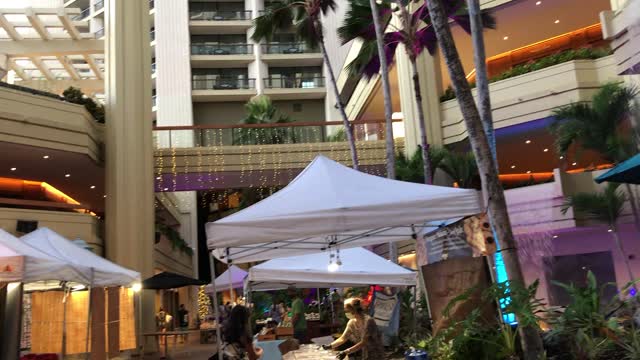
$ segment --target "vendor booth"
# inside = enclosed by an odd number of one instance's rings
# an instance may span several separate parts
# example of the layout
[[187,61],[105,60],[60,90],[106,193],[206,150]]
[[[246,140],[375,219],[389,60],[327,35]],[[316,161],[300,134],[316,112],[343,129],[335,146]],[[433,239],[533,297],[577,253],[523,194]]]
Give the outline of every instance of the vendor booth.
[[[97,314],[105,330],[103,334],[109,332],[104,317],[105,305],[108,301],[118,299],[119,312],[109,317],[109,323],[118,324],[121,338],[120,346],[125,348],[135,348],[135,331],[133,311],[133,295],[131,289],[122,289],[118,287],[131,285],[135,281],[139,281],[139,274],[119,266],[82,248],[47,228],[42,228],[18,239],[0,229],[0,245],[22,256],[24,267],[20,281],[25,284],[23,293],[21,283],[16,283],[19,287],[19,299],[12,311],[17,313],[18,321],[11,324],[14,333],[19,334],[20,323],[22,322],[22,347],[37,353],[62,353],[63,357],[69,353],[85,353],[89,348],[89,326],[91,322],[91,299],[95,298],[84,289],[111,287],[109,299],[103,293],[98,305],[100,310]],[[104,352],[104,339],[95,333],[94,337]],[[11,260],[11,257],[0,257],[0,266]],[[19,349],[14,341],[12,348]],[[127,347],[127,341],[132,343]]]
[[[286,187],[267,198],[247,208],[215,222],[206,224],[207,244],[213,256],[226,263],[244,263],[324,252],[324,265],[327,269],[331,258],[332,268],[348,266],[345,261],[338,261],[337,254],[347,249],[405,240],[416,239],[419,233],[437,229],[430,221],[458,218],[483,212],[483,205],[480,193],[475,190],[403,182],[363,173],[344,166],[320,154]],[[272,279],[264,279],[266,289]],[[264,269],[274,274],[277,269]],[[211,258],[212,272],[215,276],[213,262]],[[358,276],[351,274],[354,281]]]
[[[215,287],[218,292],[222,292],[229,291],[229,301],[233,301],[236,297],[234,294],[235,290],[240,289],[244,289],[244,282],[248,272],[234,265],[230,265],[228,269],[215,279]],[[205,291],[208,295],[212,293],[214,288],[213,284],[209,284],[205,287]]]
[[328,266],[331,257],[326,253],[320,253],[274,259],[251,268],[246,279],[247,286],[251,291],[285,289],[290,286],[298,288],[318,288],[351,287],[375,285],[388,286],[416,286],[416,273],[383,258],[368,250],[361,248],[351,248],[340,251],[340,260],[342,264],[334,271],[329,271]]

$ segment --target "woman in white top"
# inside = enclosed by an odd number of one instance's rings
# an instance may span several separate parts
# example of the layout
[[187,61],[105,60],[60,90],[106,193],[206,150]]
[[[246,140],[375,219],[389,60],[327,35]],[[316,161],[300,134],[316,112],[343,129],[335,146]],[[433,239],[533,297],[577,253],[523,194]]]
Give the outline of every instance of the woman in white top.
[[384,349],[382,346],[381,336],[374,319],[366,315],[360,299],[356,298],[346,299],[344,303],[345,314],[349,319],[346,328],[341,337],[336,340],[328,346],[335,351],[345,344],[348,346],[346,350],[342,351],[338,354],[338,359],[344,359],[348,354],[350,358],[360,358],[364,360],[375,360],[384,358]]

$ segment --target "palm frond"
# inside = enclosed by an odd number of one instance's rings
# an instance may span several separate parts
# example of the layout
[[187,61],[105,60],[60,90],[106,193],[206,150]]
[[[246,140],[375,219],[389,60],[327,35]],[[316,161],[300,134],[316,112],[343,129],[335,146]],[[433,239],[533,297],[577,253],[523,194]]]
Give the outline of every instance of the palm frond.
[[[369,0],[352,0],[350,3],[350,8],[345,15],[343,23],[337,30],[339,36],[343,44],[345,44],[352,40],[359,38],[366,40],[372,40],[376,38],[375,29],[373,23],[373,18]],[[388,0],[384,0],[378,6],[378,12],[382,24],[386,24],[391,19],[391,5]]]
[[259,42],[263,40],[270,40],[276,32],[289,29],[292,25],[296,14],[294,10],[299,6],[294,3],[290,0],[286,1],[280,1],[272,2],[271,5],[266,8],[264,14],[253,20],[254,31],[251,37],[254,41]]
[[463,188],[475,188],[478,184],[479,177],[478,168],[473,153],[469,152],[467,153],[447,152],[440,162],[439,167],[442,170]]
[[619,184],[613,183],[608,183],[603,192],[595,193],[578,193],[566,198],[562,211],[564,215],[571,207],[576,214],[586,216],[611,226],[615,225],[623,210],[625,200],[625,196],[618,191]]

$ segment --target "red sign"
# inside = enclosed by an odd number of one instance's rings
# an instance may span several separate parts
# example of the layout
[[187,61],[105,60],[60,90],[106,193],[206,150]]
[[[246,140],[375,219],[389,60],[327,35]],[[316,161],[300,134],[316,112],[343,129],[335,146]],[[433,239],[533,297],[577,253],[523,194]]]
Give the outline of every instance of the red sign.
[[0,282],[6,282],[21,281],[23,277],[24,265],[23,261],[23,257],[19,256],[11,256],[7,257],[0,257]]

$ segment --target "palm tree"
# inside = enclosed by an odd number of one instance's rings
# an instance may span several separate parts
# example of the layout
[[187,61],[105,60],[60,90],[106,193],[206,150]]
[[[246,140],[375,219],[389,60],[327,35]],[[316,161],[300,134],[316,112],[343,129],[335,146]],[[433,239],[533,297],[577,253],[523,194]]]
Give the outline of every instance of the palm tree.
[[[388,71],[380,71],[382,85],[384,102],[386,145],[386,157],[387,177],[391,179],[395,179],[395,150],[393,134],[392,119],[392,106],[389,76]],[[369,0],[370,6],[373,10],[372,15],[378,55],[380,59],[382,69],[387,69],[386,57],[382,56],[384,53],[384,30],[382,27],[381,20],[378,14],[376,0]],[[390,258],[398,258],[394,255],[395,251],[395,243],[390,243]]]
[[[402,152],[399,152],[396,157],[396,180],[425,184],[424,179],[422,149],[417,149],[412,156],[408,156]],[[440,168],[442,161],[448,153],[447,149],[439,147],[433,146],[429,148],[429,154],[430,168],[435,169]],[[432,178],[430,182],[434,182]]]
[[[516,250],[516,246],[511,226],[503,189],[498,176],[498,172],[483,125],[460,60],[449,25],[449,19],[447,11],[455,0],[446,0],[447,7],[443,4],[443,0],[430,0],[426,2],[429,16],[449,73],[465,123],[472,149],[475,156],[482,182],[488,197],[488,213],[499,243],[504,262],[510,281],[524,284],[524,278]],[[541,338],[536,328],[532,326],[520,326],[518,329],[525,360],[538,360],[543,351]]]
[[319,47],[323,56],[325,65],[330,78],[330,82],[345,129],[352,159],[353,168],[357,170],[359,166],[352,125],[349,121],[340,98],[340,94],[330,60],[325,47],[322,22],[321,17],[336,9],[336,2],[332,0],[284,0],[273,2],[265,9],[265,13],[254,20],[254,31],[251,38],[257,42],[267,39],[271,39],[276,32],[293,28],[300,39],[306,42],[307,46],[314,48]]
[[[555,120],[550,127],[551,132],[555,135],[555,144],[560,155],[565,156],[570,147],[575,144],[579,144],[583,148],[597,152],[606,160],[614,164],[625,160],[637,152],[632,139],[628,132],[623,129],[625,124],[633,110],[632,102],[639,91],[634,87],[623,86],[617,83],[610,83],[604,85],[593,97],[591,103],[575,103],[564,106],[554,111]],[[626,183],[626,190],[631,196],[629,200],[631,205],[637,229],[640,231],[640,219],[637,205],[630,186]]]
[[[362,75],[369,78],[380,72],[384,73],[393,62],[395,53],[399,44],[403,44],[411,65],[413,86],[420,132],[422,156],[425,160],[429,158],[429,147],[425,125],[425,119],[417,65],[417,58],[426,49],[434,56],[437,44],[434,28],[430,24],[427,8],[423,5],[417,8],[415,12],[411,13],[408,8],[412,2],[394,1],[393,5],[387,1],[383,1],[378,9],[374,8],[365,0],[351,0],[351,8],[346,14],[344,24],[337,30],[344,44],[359,37],[364,43],[357,57],[347,67],[352,75]],[[372,20],[376,18],[375,14],[382,18],[384,23],[388,22],[392,15],[392,11],[398,11],[401,24],[401,28],[384,34],[384,57],[379,56],[380,51],[376,52],[377,42],[376,31],[372,27]],[[464,8],[464,1],[457,0],[446,9],[448,17],[470,33],[470,20]],[[430,167],[430,160],[423,163],[424,178],[427,184],[431,184],[433,168]],[[484,24],[488,27],[495,27],[495,21],[487,14],[483,12]]]
[[478,91],[478,102],[480,109],[480,114],[489,143],[491,148],[494,161],[497,161],[497,154],[492,115],[488,74],[486,62],[486,55],[483,32],[484,28],[483,23],[483,17],[480,8],[480,0],[467,0],[467,5],[470,21],[470,25],[474,52],[475,74],[475,78]]
[[480,184],[479,179],[478,169],[474,155],[470,152],[465,153],[451,152],[447,152],[438,167],[454,180],[460,188],[479,188]]
[[[295,132],[291,129],[284,127],[246,128],[234,129],[233,140],[233,144],[250,145],[276,144],[291,143],[296,143]],[[291,118],[285,115],[279,114],[276,108],[269,97],[265,96],[256,96],[245,104],[247,115],[244,119],[240,121],[240,124],[280,124],[294,122]]]
[[578,193],[568,197],[565,202],[562,212],[564,215],[571,207],[576,214],[585,215],[608,225],[613,239],[624,260],[628,273],[631,282],[635,280],[629,261],[628,257],[619,238],[617,224],[618,220],[622,213],[626,197],[618,191],[619,184],[609,183],[601,193]]

